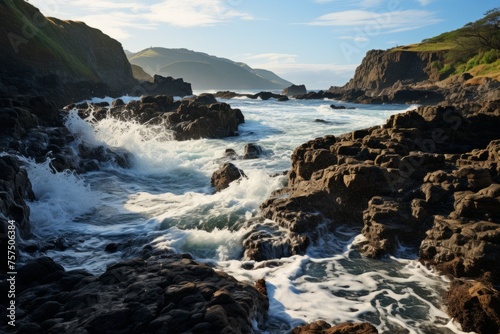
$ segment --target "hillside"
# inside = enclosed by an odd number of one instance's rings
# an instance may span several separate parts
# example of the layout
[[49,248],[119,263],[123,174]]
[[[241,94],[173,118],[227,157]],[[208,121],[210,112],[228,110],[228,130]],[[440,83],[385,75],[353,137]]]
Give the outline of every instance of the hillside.
[[157,47],[143,50],[129,56],[130,63],[140,66],[150,75],[159,74],[164,76],[181,77],[186,81],[190,82],[194,90],[253,89],[259,90],[266,89],[279,90],[292,84],[281,78],[275,74],[269,71],[250,68],[248,65],[234,62],[228,59],[212,56],[205,53],[198,52],[185,49],[175,49],[161,48]]
[[132,74],[132,70],[120,43],[104,34],[100,30],[89,27],[83,22],[68,21],[44,17],[37,8],[22,0],[0,0],[0,46],[2,50],[0,54],[0,94],[39,94],[63,102],[81,99],[90,95],[119,94],[127,91],[137,83]]
[[[500,28],[500,10],[496,9],[486,13],[484,18],[453,31],[444,33],[438,36],[424,40],[420,43],[397,47],[387,50],[372,50],[368,52],[360,65],[356,70],[354,76],[342,89],[346,90],[359,89],[365,91],[370,95],[387,94],[387,89],[398,89],[411,86],[429,87],[437,83],[442,87],[447,86],[449,81],[464,80],[455,78],[466,78],[467,82],[474,85],[483,82],[484,78],[500,80]],[[338,91],[338,88],[332,87],[330,91]]]

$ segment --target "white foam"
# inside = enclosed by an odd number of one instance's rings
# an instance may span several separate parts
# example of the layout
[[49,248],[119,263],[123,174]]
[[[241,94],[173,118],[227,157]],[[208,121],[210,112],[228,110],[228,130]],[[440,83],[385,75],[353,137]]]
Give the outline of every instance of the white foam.
[[[126,148],[133,155],[133,167],[129,170],[106,165],[102,171],[78,176],[68,173],[54,174],[43,164],[40,170],[28,166],[39,201],[30,204],[35,225],[44,226],[43,236],[62,234],[77,241],[67,252],[53,251],[48,253],[69,268],[83,267],[96,272],[104,270],[106,264],[127,255],[126,251],[109,254],[104,252],[105,243],[131,241],[130,252],[150,241],[156,247],[191,253],[196,259],[210,262],[241,280],[266,279],[269,292],[271,319],[285,327],[291,327],[320,319],[333,323],[357,320],[373,323],[379,331],[395,333],[452,332],[461,333],[443,312],[440,296],[448,284],[446,280],[413,261],[396,258],[379,261],[364,259],[353,250],[352,243],[358,231],[348,228],[340,229],[330,235],[325,228],[323,237],[308,249],[307,255],[257,263],[253,261],[242,262],[242,240],[249,231],[239,228],[240,223],[258,215],[260,204],[275,190],[281,187],[283,178],[268,175],[282,172],[290,167],[290,157],[295,147],[311,139],[329,134],[336,135],[357,129],[384,123],[389,115],[406,110],[409,106],[357,105],[355,110],[334,110],[322,101],[291,100],[286,102],[234,99],[228,101],[233,108],[241,108],[247,122],[240,126],[240,136],[223,139],[210,139],[175,142],[163,128],[107,119],[94,124],[79,119],[73,110],[66,125],[81,143]],[[249,177],[233,183],[226,189],[216,194],[210,186],[210,176],[218,168],[225,149],[232,148],[241,156],[244,145],[254,141],[263,147],[264,155],[258,159],[232,161]],[[323,118],[330,123],[313,122],[318,118]]]
[[37,164],[30,160],[27,160],[27,171],[37,200],[33,202],[28,202],[31,209],[31,213],[30,218],[35,231],[44,228],[48,229],[47,233],[54,234],[54,230],[64,231],[66,227],[66,223],[72,221],[77,217],[92,212],[96,207],[100,205],[103,197],[102,193],[91,190],[88,184],[80,177],[72,172],[66,171],[56,174],[50,166],[50,160],[47,160],[43,163]]

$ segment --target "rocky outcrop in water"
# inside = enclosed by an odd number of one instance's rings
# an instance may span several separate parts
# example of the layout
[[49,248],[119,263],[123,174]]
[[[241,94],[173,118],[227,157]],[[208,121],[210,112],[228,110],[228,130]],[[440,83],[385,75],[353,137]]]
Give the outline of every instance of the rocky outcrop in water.
[[255,94],[247,94],[237,93],[229,91],[220,91],[216,93],[215,92],[215,97],[220,98],[227,99],[231,99],[237,97],[246,97],[251,99],[255,99],[268,100],[272,98],[277,100],[280,101],[287,101],[288,97],[284,95],[277,94],[270,92],[263,91]]
[[[131,101],[126,105],[120,100],[114,101],[112,106],[103,106],[88,104],[77,106],[79,115],[83,118],[91,116],[97,120],[103,119],[109,116],[126,121],[136,121],[142,124],[159,125],[176,140],[185,140],[205,138],[220,138],[237,135],[239,125],[244,123],[244,117],[239,109],[232,109],[227,103],[213,103],[207,104],[207,101],[214,101],[214,97],[204,96],[200,98],[192,98],[176,102],[171,96],[159,95],[161,96],[144,96],[139,100]],[[76,106],[72,105],[65,108],[69,110]]]
[[[112,265],[102,275],[94,276],[83,270],[66,271],[49,258],[40,258],[18,269],[16,288],[17,315],[16,326],[19,332],[44,333],[57,332],[126,333],[254,333],[252,321],[261,326],[266,318],[269,305],[267,300],[265,282],[259,281],[255,287],[237,281],[229,275],[217,272],[208,266],[196,263],[187,255],[166,254],[154,255],[146,259],[134,259]],[[0,284],[0,291],[6,297],[9,284],[4,280]],[[5,319],[7,311],[6,305],[2,305],[1,316]]]
[[153,82],[145,81],[140,84],[140,86],[136,86],[131,93],[135,96],[150,95],[161,95],[182,96],[188,96],[193,94],[192,89],[190,83],[186,83],[182,78],[176,79],[169,77],[165,77],[158,75],[154,75]]
[[[329,136],[311,141],[298,147],[292,155],[292,168],[289,174],[288,187],[279,191],[262,205],[264,216],[276,221],[293,232],[314,233],[317,225],[326,218],[333,225],[349,222],[364,222],[363,234],[368,240],[362,248],[365,254],[376,256],[392,251],[397,244],[396,238],[414,240],[413,245],[419,244],[431,222],[428,217],[447,211],[444,198],[453,198],[454,192],[474,189],[460,177],[464,172],[458,155],[468,152],[494,138],[495,134],[488,131],[496,128],[496,113],[489,113],[481,110],[466,117],[454,107],[422,107],[416,110],[392,116],[384,126],[357,131],[338,137]],[[480,186],[487,187],[498,175],[495,165],[495,157],[487,152],[494,152],[495,148],[485,148],[481,155],[489,169],[476,171]],[[442,187],[433,184],[434,176],[443,181],[444,169],[457,176]],[[482,134],[472,131],[471,122],[481,122]],[[489,133],[494,137],[482,135]],[[432,173],[441,173],[439,177]],[[495,146],[496,141],[489,144]]]
[[500,292],[494,288],[491,284],[482,282],[459,279],[452,281],[449,291],[445,296],[445,300],[450,316],[460,323],[463,331],[468,332],[485,333],[496,333],[500,332]]
[[293,96],[299,95],[303,95],[307,94],[307,90],[305,86],[306,85],[292,85],[282,90],[281,95],[285,95],[290,97]]
[[240,179],[245,176],[244,172],[231,163],[226,163],[221,166],[218,170],[214,172],[211,178],[211,186],[215,188],[218,192],[229,187],[229,184]]
[[[30,210],[25,200],[34,200],[31,183],[22,162],[18,157],[22,156],[40,163],[50,160],[50,165],[54,172],[69,170],[81,173],[92,170],[99,170],[101,163],[115,163],[124,168],[130,166],[128,152],[122,149],[112,149],[107,147],[90,145],[84,142],[77,144],[74,137],[64,125],[64,113],[56,107],[54,103],[42,97],[34,97],[17,96],[8,98],[0,98],[0,152],[7,155],[0,157],[0,212],[1,230],[6,233],[8,220],[14,220],[19,236],[25,239],[31,237],[31,228],[29,218]],[[5,249],[6,234],[2,234],[0,241],[1,249]],[[7,257],[3,256],[1,269],[5,269],[4,261]]]
[[332,326],[324,321],[316,321],[316,322],[303,326],[297,327],[292,330],[291,334],[378,334],[377,329],[372,325],[368,323],[346,323]]
[[[357,226],[361,233],[354,246],[364,255],[374,258],[395,253],[400,244],[419,249],[421,260],[452,276],[473,278],[488,277],[488,284],[494,286],[500,284],[500,271],[493,263],[500,261],[500,139],[500,109],[497,102],[479,104],[470,103],[459,106],[423,107],[390,117],[385,125],[356,131],[338,137],[328,136],[310,141],[296,148],[292,156],[292,167],[288,175],[288,186],[274,193],[262,206],[262,214],[290,231],[291,236],[304,236],[289,243],[290,254],[303,251],[324,229],[346,224]],[[475,321],[486,323],[498,318],[498,307],[481,301],[481,318]],[[261,241],[272,245],[268,234]],[[255,251],[256,237],[248,251]],[[270,236],[278,242],[284,240],[278,236]],[[257,258],[265,258],[265,254],[252,254]],[[461,315],[459,319],[466,319],[469,315]],[[478,315],[478,311],[464,311]],[[474,328],[481,333],[489,332]]]

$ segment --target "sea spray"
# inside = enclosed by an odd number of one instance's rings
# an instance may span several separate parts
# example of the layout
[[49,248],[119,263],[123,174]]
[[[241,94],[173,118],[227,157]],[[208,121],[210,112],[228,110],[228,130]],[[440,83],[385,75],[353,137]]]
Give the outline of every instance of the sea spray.
[[[80,119],[73,110],[69,115],[67,126],[78,142],[96,146],[125,148],[132,156],[132,167],[128,169],[111,164],[100,165],[100,171],[78,175],[70,173],[53,174],[48,166],[43,177],[35,177],[32,181],[41,201],[30,204],[41,239],[62,236],[68,240],[68,248],[64,250],[51,250],[44,252],[69,269],[83,268],[101,274],[107,265],[121,259],[140,255],[145,246],[192,254],[196,260],[209,263],[241,280],[252,282],[262,278],[266,279],[270,302],[270,323],[261,332],[286,333],[294,326],[321,319],[334,323],[349,321],[368,321],[376,325],[380,332],[401,333],[460,333],[443,312],[440,296],[448,282],[410,259],[390,258],[380,261],[362,258],[352,245],[359,228],[343,227],[334,231],[323,229],[304,255],[259,262],[242,260],[243,250],[242,242],[251,230],[253,219],[258,219],[259,207],[272,191],[281,188],[288,178],[282,174],[290,168],[290,156],[296,147],[309,140],[329,134],[337,135],[368,126],[382,125],[390,115],[408,109],[407,105],[353,105],[355,110],[333,110],[329,105],[340,101],[314,101],[292,100],[286,102],[243,99],[224,100],[243,111],[246,122],[239,129],[240,136],[213,140],[172,141],[167,132],[153,126],[107,118],[98,122]],[[217,194],[210,185],[210,176],[228,159],[222,158],[227,148],[234,149],[239,156],[232,162],[248,176]],[[259,159],[245,160],[241,158],[244,146],[252,141],[263,147],[263,154]],[[115,254],[104,251],[109,243],[117,244]],[[60,204],[53,206],[64,210],[50,210],[51,201]],[[49,184],[64,179],[51,191]],[[325,119],[326,123],[314,122],[317,118]],[[73,203],[63,204],[65,197]],[[404,250],[405,257],[412,251]]]

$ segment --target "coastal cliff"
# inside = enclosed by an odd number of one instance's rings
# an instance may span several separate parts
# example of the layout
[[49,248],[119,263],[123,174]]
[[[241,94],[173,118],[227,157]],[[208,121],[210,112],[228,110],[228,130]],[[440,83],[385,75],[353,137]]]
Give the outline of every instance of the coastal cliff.
[[346,89],[362,89],[368,91],[372,90],[377,92],[385,88],[388,88],[399,82],[405,84],[413,84],[425,81],[429,81],[434,82],[439,80],[440,76],[438,70],[432,63],[443,60],[445,52],[421,52],[384,50],[371,50],[366,55],[362,62],[357,68],[353,77],[345,86]]
[[137,83],[133,76],[131,66],[120,43],[104,34],[100,30],[89,27],[84,22],[67,21],[46,17],[36,8],[23,0],[0,0],[0,45],[2,49],[0,56],[0,95],[26,94],[33,95],[43,95],[62,104],[92,96],[128,93]]

